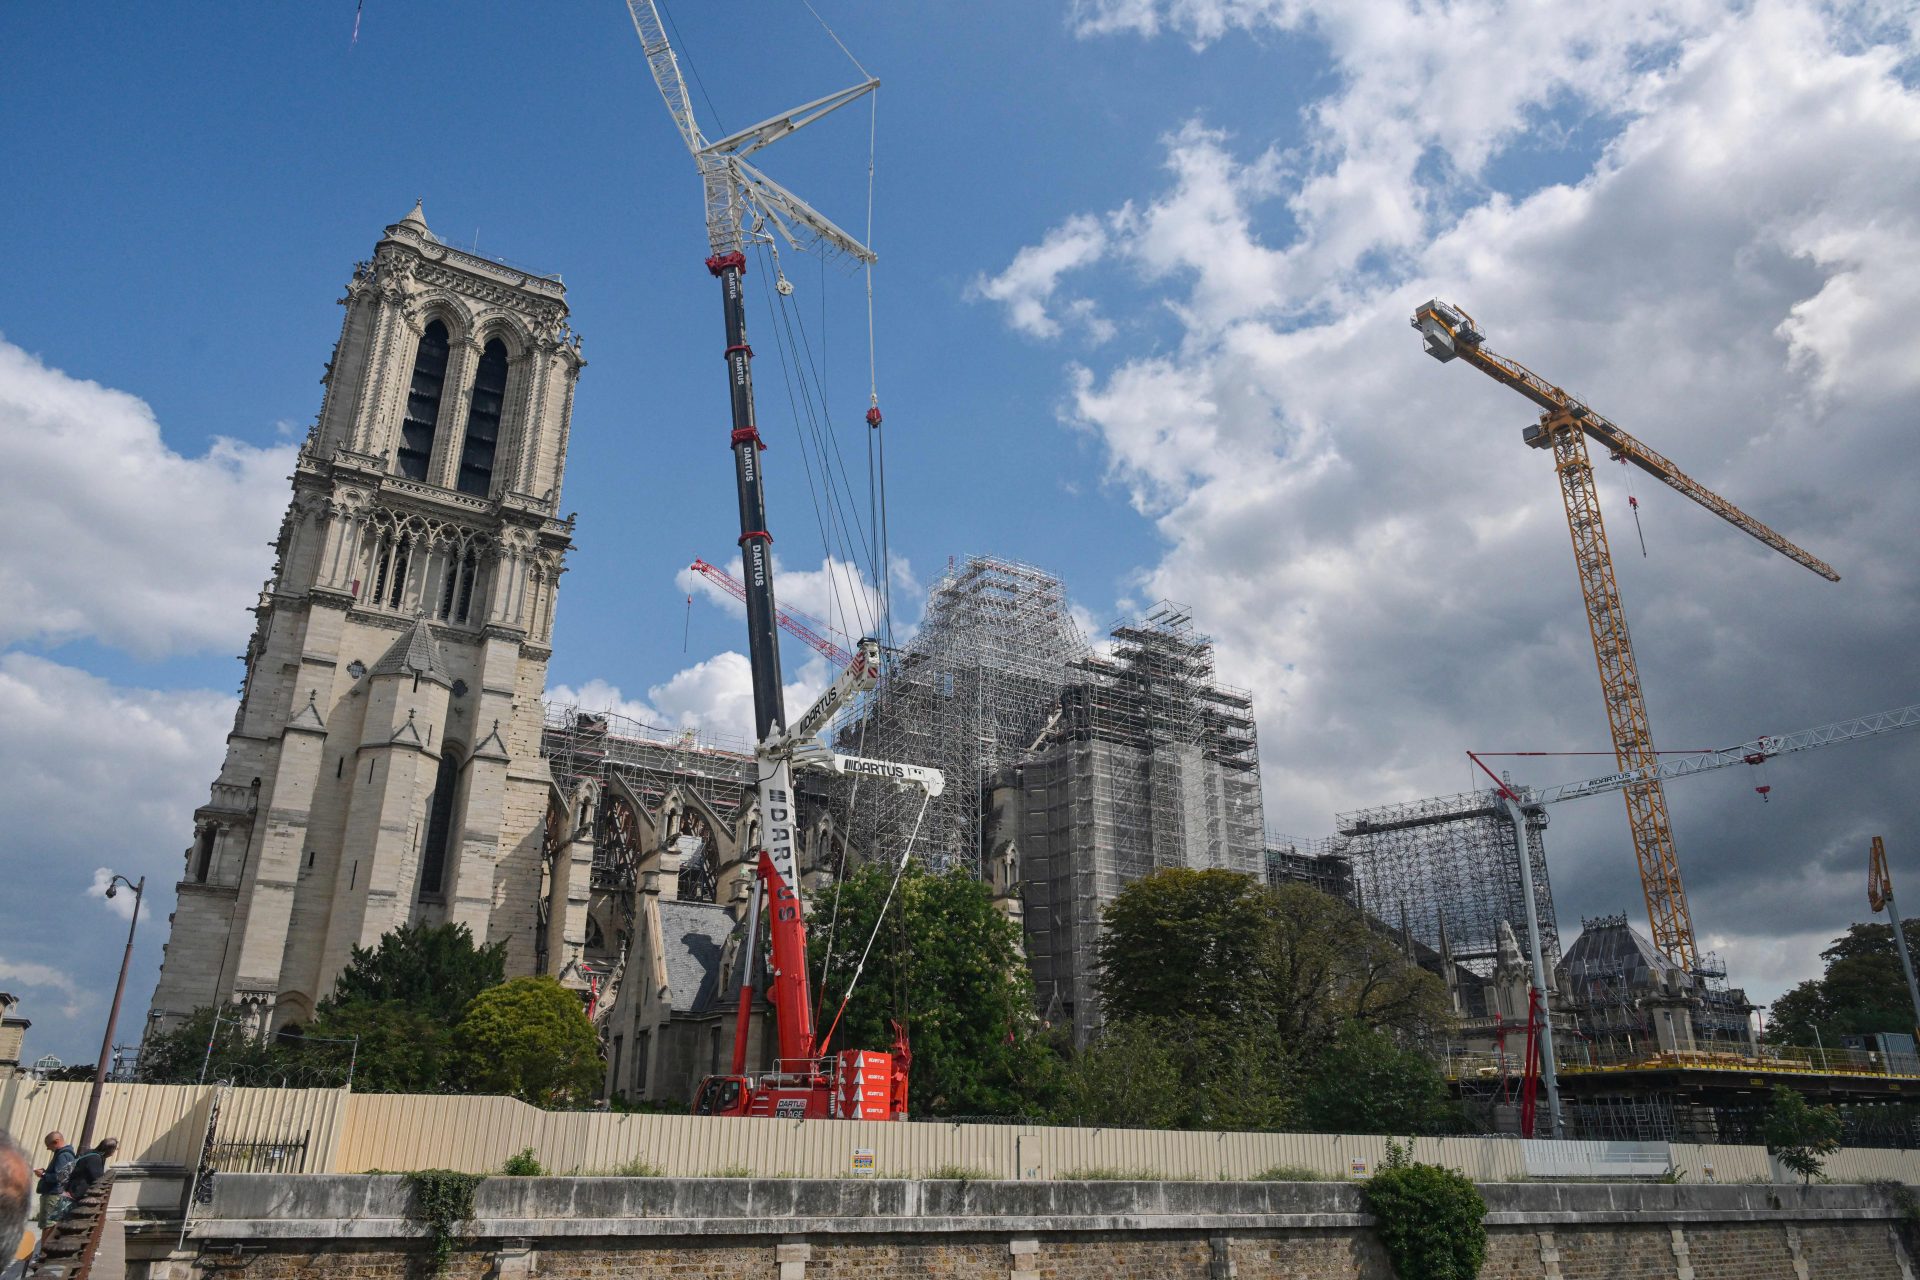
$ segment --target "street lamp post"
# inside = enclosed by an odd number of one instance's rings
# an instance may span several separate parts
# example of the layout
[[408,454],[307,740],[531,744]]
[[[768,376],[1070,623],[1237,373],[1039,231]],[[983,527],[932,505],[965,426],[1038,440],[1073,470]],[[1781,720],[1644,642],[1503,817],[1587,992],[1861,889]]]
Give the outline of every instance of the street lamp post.
[[116,872],[106,888],[106,897],[111,898],[116,895],[118,884],[124,883],[134,891],[135,899],[124,954],[101,1048],[78,1149],[83,1153],[90,1150],[105,1080],[109,1067],[113,1038],[123,995],[144,889],[144,875],[137,883]]

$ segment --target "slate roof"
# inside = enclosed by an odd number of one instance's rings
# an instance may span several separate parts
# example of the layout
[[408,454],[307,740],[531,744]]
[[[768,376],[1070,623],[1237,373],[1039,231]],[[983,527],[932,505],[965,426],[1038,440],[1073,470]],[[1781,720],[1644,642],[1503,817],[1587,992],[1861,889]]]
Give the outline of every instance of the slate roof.
[[736,925],[731,912],[721,905],[675,900],[658,903],[671,1007],[676,1012],[706,1013],[716,1003],[723,950]]
[[1586,927],[1564,956],[1562,966],[1577,982],[1590,974],[1601,979],[1622,973],[1632,985],[1651,985],[1656,975],[1676,968],[1659,954],[1648,939],[1621,917],[1608,917],[1584,922]]
[[424,617],[416,619],[409,632],[396,640],[370,671],[370,676],[393,675],[419,675],[450,687],[453,679],[446,667],[440,648]]

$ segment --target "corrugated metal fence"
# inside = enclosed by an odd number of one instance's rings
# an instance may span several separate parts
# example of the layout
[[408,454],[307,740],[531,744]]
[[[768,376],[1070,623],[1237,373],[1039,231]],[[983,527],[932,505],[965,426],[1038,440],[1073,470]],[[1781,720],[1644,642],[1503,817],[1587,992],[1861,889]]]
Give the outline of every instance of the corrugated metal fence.
[[[1248,1178],[1281,1169],[1330,1178],[1361,1177],[1379,1167],[1387,1140],[1377,1136],[1192,1132],[983,1124],[790,1121],[542,1111],[506,1097],[355,1094],[342,1090],[241,1088],[221,1094],[217,1141],[238,1144],[303,1144],[298,1172],[396,1171],[440,1167],[476,1172],[496,1171],[509,1156],[528,1148],[554,1173],[611,1173],[650,1170],[677,1177],[724,1175],[835,1177],[869,1170],[881,1177],[934,1175],[1043,1179],[1093,1175],[1205,1180]],[[215,1090],[212,1086],[109,1085],[95,1132],[121,1138],[121,1160],[190,1165],[198,1159]],[[0,1089],[0,1123],[31,1149],[50,1128],[78,1137],[90,1085],[15,1078]],[[1424,1138],[1415,1140],[1414,1158],[1459,1169],[1479,1181],[1506,1181],[1526,1177],[1525,1143],[1498,1138]],[[1671,1163],[1685,1181],[1751,1182],[1784,1179],[1761,1147],[1671,1145]],[[1826,1173],[1834,1182],[1889,1178],[1920,1184],[1920,1152],[1849,1148],[1829,1160]]]

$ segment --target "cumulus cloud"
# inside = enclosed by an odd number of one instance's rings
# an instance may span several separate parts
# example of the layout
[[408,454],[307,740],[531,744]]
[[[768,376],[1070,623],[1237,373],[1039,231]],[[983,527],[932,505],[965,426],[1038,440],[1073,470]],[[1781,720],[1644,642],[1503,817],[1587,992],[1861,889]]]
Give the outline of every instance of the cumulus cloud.
[[[95,1001],[91,994],[82,990],[70,971],[34,961],[23,961],[0,954],[0,988],[23,998],[23,1009],[30,1008],[38,993],[50,993],[50,997],[59,1001],[57,1007],[60,1014],[67,1019],[79,1018]],[[37,1009],[27,1016],[38,1025],[43,1018]]]
[[264,449],[222,438],[196,459],[169,448],[148,404],[131,395],[69,376],[0,338],[0,543],[10,550],[0,561],[0,593],[9,603],[0,616],[0,644],[91,637],[148,658],[236,645],[246,633],[248,617],[235,603],[250,600],[271,568],[267,549],[285,508],[292,445]]
[[[728,650],[683,669],[661,683],[650,686],[642,697],[631,697],[619,686],[598,678],[576,686],[552,686],[546,695],[549,705],[620,715],[655,729],[673,732],[693,731],[721,746],[747,751],[755,740],[751,672],[747,656]],[[798,676],[783,686],[785,704],[790,719],[812,704],[834,678],[823,658],[811,654],[798,668]]]
[[[1050,230],[1038,244],[1022,248],[1004,270],[995,276],[978,275],[970,288],[970,295],[1004,305],[1010,325],[1040,339],[1059,336],[1062,324],[1047,308],[1064,274],[1098,261],[1107,251],[1108,236],[1101,221],[1084,215],[1075,217]],[[1064,312],[1083,325],[1098,341],[1112,336],[1113,327],[1099,316],[1090,299],[1069,301]]]
[[[102,866],[95,869],[91,883],[82,895],[86,899],[97,902],[110,912],[124,920],[131,920],[134,910],[134,893],[123,885],[114,885],[115,869]],[[141,922],[145,923],[151,915],[151,907],[143,895],[139,909]],[[134,875],[133,880],[138,883],[139,877]],[[114,890],[110,897],[109,888]]]
[[[1475,786],[1461,749],[1583,749],[1605,744],[1605,725],[1548,459],[1519,445],[1531,407],[1462,364],[1441,368],[1422,355],[1406,316],[1434,294],[1470,307],[1500,349],[1576,391],[1717,490],[1837,565],[1848,580],[1829,586],[1650,482],[1637,478],[1651,556],[1642,559],[1625,526],[1628,476],[1596,459],[1657,737],[1673,747],[1720,745],[1912,701],[1920,594],[1911,502],[1920,464],[1903,442],[1920,407],[1908,316],[1920,301],[1920,98],[1898,72],[1911,53],[1816,5],[1641,5],[1587,11],[1476,3],[1334,6],[1237,0],[1112,0],[1075,9],[1083,34],[1175,33],[1201,46],[1245,29],[1312,36],[1333,55],[1338,87],[1308,108],[1302,141],[1240,139],[1193,121],[1166,137],[1167,183],[1095,216],[1108,230],[1107,251],[1076,278],[1087,297],[1148,282],[1181,327],[1180,342],[1066,365],[1065,421],[1102,442],[1113,478],[1167,540],[1168,551],[1139,574],[1136,595],[1206,601],[1198,622],[1218,637],[1224,678],[1256,689],[1270,823],[1295,832],[1327,831],[1335,811]],[[1697,926],[1762,992],[1815,970],[1818,947],[1863,913],[1858,886],[1867,833],[1920,820],[1909,777],[1920,743],[1889,739],[1771,765],[1772,804],[1730,773],[1676,785],[1672,803]],[[1578,917],[1639,906],[1619,803],[1595,800],[1556,816],[1549,844],[1566,938]],[[1495,192],[1481,175],[1548,110],[1594,124],[1606,138],[1580,181]],[[1557,776],[1603,771],[1605,760],[1573,760]]]
[[[148,883],[136,949],[135,974],[154,973],[164,930],[149,925],[165,916],[191,834],[190,814],[206,797],[235,708],[232,696],[208,691],[159,691],[124,687],[70,666],[21,653],[0,654],[0,777],[0,860],[16,883],[29,879],[37,891],[0,894],[0,929],[11,963],[0,962],[0,986],[12,980],[53,990],[64,1003],[57,1009],[29,1008],[34,1046],[69,1058],[87,1053],[100,1028],[75,1021],[83,1003],[103,1009],[115,979],[132,894],[103,898],[104,880],[115,871]],[[129,984],[129,1007],[138,1007],[150,993]]]

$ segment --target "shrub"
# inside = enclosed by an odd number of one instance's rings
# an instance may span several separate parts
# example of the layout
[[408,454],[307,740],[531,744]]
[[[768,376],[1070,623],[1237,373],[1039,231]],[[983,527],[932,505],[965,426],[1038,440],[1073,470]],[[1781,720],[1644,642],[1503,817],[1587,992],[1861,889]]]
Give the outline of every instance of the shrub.
[[504,1176],[517,1177],[538,1177],[547,1176],[548,1170],[541,1164],[533,1148],[527,1147],[509,1157],[504,1163],[500,1171]]
[[1079,1181],[1165,1181],[1167,1177],[1156,1170],[1141,1168],[1131,1169],[1107,1166],[1094,1166],[1071,1169],[1059,1174],[1060,1180]]
[[752,1170],[743,1165],[735,1164],[720,1167],[709,1172],[706,1176],[713,1178],[751,1178],[757,1176]]
[[665,1171],[663,1167],[635,1157],[616,1167],[612,1172],[612,1176],[629,1177],[665,1177]]
[[1395,1272],[1403,1280],[1474,1280],[1486,1257],[1485,1202],[1471,1181],[1460,1173],[1430,1164],[1394,1164],[1390,1153],[1388,1165],[1364,1184],[1366,1201]]
[[411,1172],[405,1175],[412,1190],[409,1212],[410,1219],[427,1227],[432,1244],[431,1273],[437,1276],[443,1272],[456,1242],[463,1238],[460,1228],[472,1219],[475,1189],[484,1176],[440,1169]]
[[1822,1171],[1826,1157],[1839,1150],[1842,1124],[1838,1111],[1832,1105],[1810,1106],[1798,1092],[1783,1086],[1775,1086],[1764,1128],[1767,1149],[1783,1166],[1800,1175],[1807,1184]]

